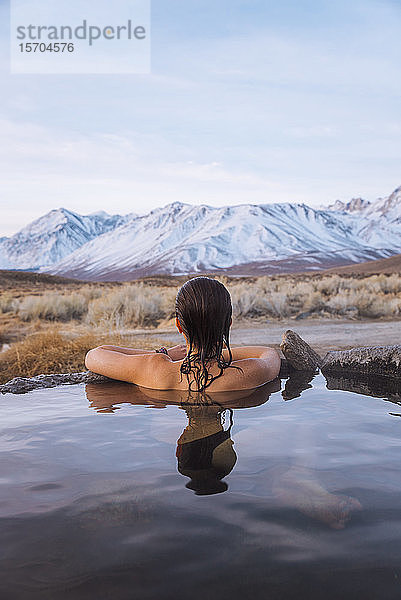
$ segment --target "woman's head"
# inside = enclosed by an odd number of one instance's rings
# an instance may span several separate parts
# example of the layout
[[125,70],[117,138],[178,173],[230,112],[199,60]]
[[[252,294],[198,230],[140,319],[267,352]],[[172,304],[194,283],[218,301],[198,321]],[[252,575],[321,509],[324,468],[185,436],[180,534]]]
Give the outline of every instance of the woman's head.
[[[185,335],[188,346],[188,353],[182,364],[181,372],[189,376],[192,372],[198,390],[204,390],[214,379],[207,370],[211,361],[216,361],[220,369],[220,374],[231,364],[231,352],[229,346],[229,332],[232,315],[232,307],[230,294],[223,284],[218,281],[205,277],[197,277],[186,282],[178,291],[175,309],[178,329]],[[229,353],[229,359],[224,361],[223,352],[224,345]]]

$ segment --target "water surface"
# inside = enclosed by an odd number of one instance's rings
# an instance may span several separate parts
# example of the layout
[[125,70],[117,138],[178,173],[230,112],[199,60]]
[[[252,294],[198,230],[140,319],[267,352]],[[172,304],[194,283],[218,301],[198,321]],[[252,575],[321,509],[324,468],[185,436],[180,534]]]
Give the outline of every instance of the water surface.
[[326,389],[326,381],[320,374],[311,381],[295,379],[280,383],[276,381],[243,398],[239,395],[207,399],[200,405],[180,394],[145,392],[128,384],[80,385],[35,391],[21,396],[7,395],[0,398],[0,598],[5,600],[168,599],[242,599],[401,598],[401,407],[397,403],[400,397],[378,398],[353,392]]

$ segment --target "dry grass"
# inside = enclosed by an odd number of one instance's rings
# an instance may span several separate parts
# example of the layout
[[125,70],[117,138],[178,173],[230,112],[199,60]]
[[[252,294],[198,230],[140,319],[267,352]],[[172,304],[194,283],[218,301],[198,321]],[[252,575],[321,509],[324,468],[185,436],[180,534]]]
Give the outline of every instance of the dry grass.
[[5,313],[16,312],[18,309],[18,302],[10,293],[6,293],[0,296],[0,313]]
[[14,344],[7,350],[0,354],[0,384],[10,380],[15,377],[30,377],[40,374],[46,374],[81,371],[85,370],[84,359],[88,350],[102,344],[112,344],[125,346],[129,344],[139,348],[155,348],[161,344],[158,340],[152,337],[137,338],[133,341],[116,334],[112,336],[98,335],[91,333],[75,336],[70,336],[63,334],[55,327],[46,331],[30,335],[23,340]]
[[39,319],[54,321],[62,321],[79,320],[88,312],[88,300],[84,295],[78,294],[61,295],[53,292],[40,296],[27,296],[20,302],[16,308],[18,314],[23,321],[31,321]]
[[257,279],[253,285],[239,282],[230,288],[233,301],[234,313],[237,318],[249,318],[262,317],[279,318],[308,316],[325,317],[342,317],[366,319],[373,318],[397,318],[401,316],[401,276],[395,274],[389,275],[380,274],[361,278],[342,277],[338,275],[300,279],[287,276],[274,278],[264,277]]
[[0,383],[4,383],[14,377],[30,377],[44,373],[60,373],[70,371],[82,371],[84,367],[84,360],[86,352],[96,344],[93,336],[89,335],[70,340],[66,339],[56,331],[50,331],[32,335],[22,341],[12,345],[10,349],[0,355]]
[[[382,318],[398,318],[401,314],[401,276],[397,274],[387,275],[383,274],[352,278],[354,277],[335,275],[300,277],[284,276],[256,278],[252,280],[219,278],[229,287],[233,300],[234,316],[238,319],[266,318],[279,319],[306,315],[319,317]],[[173,316],[175,295],[178,287],[140,282],[111,287],[93,285],[77,288],[72,292],[44,292],[17,297],[7,292],[0,296],[0,313],[14,314],[20,321],[29,322],[38,320],[59,322],[76,321],[88,324],[92,327],[110,330],[149,327],[155,327]]]
[[175,288],[159,288],[147,287],[141,284],[130,285],[112,291],[96,299],[89,303],[86,321],[89,325],[109,329],[117,329],[141,327],[155,327],[162,321],[174,315],[174,303],[176,292]]
[[24,323],[39,320],[58,322],[81,321],[95,327],[114,329],[141,327],[155,327],[160,322],[173,316],[176,289],[171,287],[151,287],[138,283],[110,289],[101,289],[95,287],[80,289],[73,293],[47,292],[42,294],[26,295],[21,298],[13,297],[8,293],[0,295],[0,312],[16,314]]
[[91,335],[81,336],[74,339],[67,339],[57,331],[49,331],[31,335],[24,340],[12,345],[10,349],[0,355],[0,383],[3,383],[17,376],[29,377],[44,373],[56,373],[72,371],[79,371],[84,369],[84,358],[87,351],[97,345],[95,336]]

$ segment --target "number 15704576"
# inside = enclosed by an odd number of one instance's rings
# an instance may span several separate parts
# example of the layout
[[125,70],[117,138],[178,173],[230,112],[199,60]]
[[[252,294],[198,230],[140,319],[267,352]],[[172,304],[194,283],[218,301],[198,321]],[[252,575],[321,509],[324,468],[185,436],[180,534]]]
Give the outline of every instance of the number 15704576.
[[60,42],[45,44],[47,43],[39,43],[37,42],[33,43],[28,42],[19,44],[20,50],[22,52],[30,53],[31,52],[53,52],[57,53],[70,52],[74,52],[74,44],[70,42],[71,43],[58,43]]

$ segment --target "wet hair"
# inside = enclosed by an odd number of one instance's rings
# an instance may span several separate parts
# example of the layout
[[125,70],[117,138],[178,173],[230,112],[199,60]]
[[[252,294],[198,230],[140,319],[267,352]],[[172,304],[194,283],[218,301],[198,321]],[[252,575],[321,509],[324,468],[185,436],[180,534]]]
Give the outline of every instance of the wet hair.
[[[224,285],[219,281],[206,277],[196,277],[186,282],[179,290],[176,299],[175,312],[187,340],[189,347],[187,355],[183,361],[180,369],[181,373],[187,376],[190,391],[193,383],[197,384],[195,391],[203,391],[216,379],[222,375],[225,369],[231,366],[232,355],[229,343],[229,332],[232,315],[232,306],[230,294]],[[211,361],[216,361],[220,371],[218,375],[212,376],[209,371]],[[225,346],[228,352],[228,360],[224,359],[223,352]],[[189,381],[192,374],[193,381]]]

